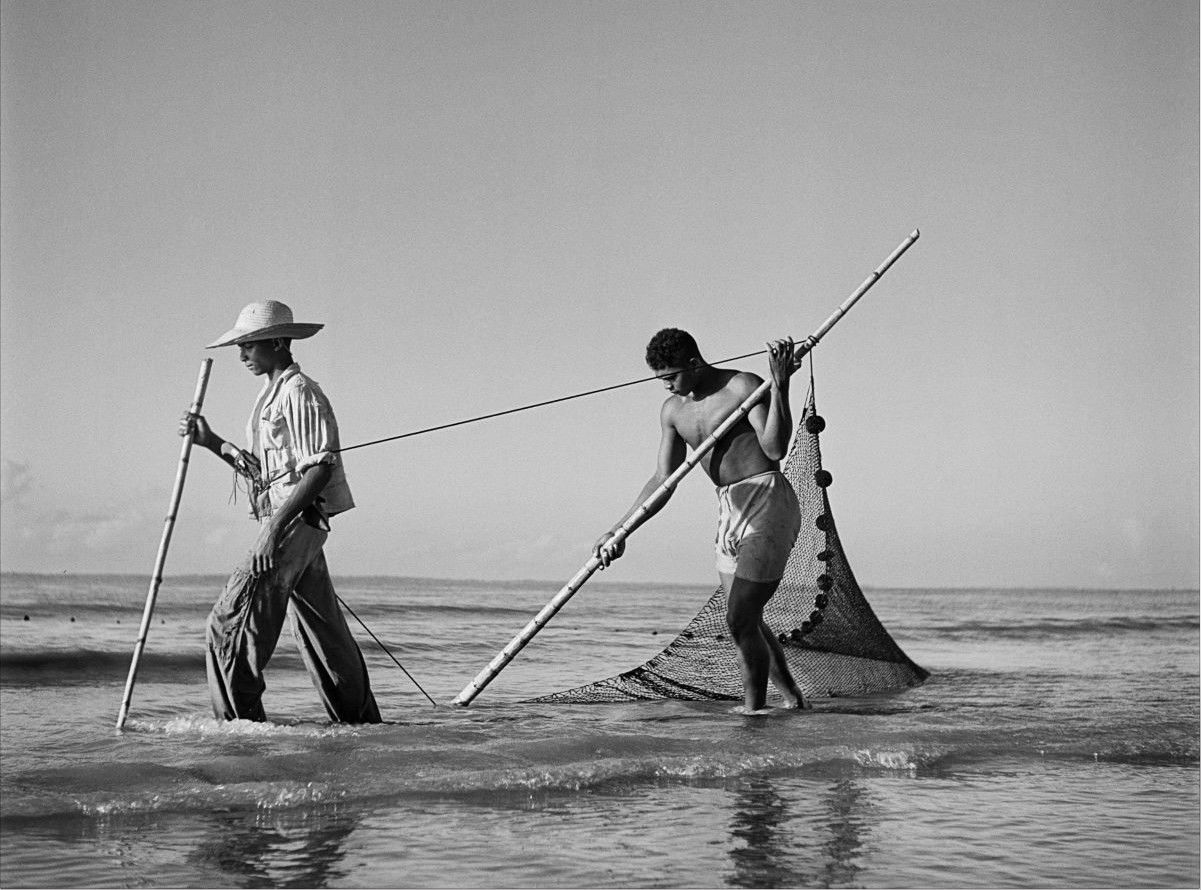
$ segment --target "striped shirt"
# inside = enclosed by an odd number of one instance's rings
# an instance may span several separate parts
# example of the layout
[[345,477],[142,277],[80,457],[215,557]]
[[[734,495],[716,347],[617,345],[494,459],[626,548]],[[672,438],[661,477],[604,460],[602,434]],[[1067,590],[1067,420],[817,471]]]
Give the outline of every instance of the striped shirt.
[[298,363],[293,363],[273,381],[268,381],[257,398],[247,425],[247,442],[261,464],[263,480],[268,483],[266,503],[260,503],[260,515],[268,515],[280,506],[299,482],[304,470],[321,463],[330,464],[332,476],[315,503],[325,515],[332,516],[355,507],[338,451],[340,444],[337,423],[330,403],[318,384],[302,372]]

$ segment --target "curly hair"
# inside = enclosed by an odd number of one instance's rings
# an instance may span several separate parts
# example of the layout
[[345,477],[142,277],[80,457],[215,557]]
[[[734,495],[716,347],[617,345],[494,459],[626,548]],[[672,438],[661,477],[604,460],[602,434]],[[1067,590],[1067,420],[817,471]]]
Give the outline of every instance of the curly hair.
[[686,364],[689,359],[702,357],[695,340],[689,333],[677,328],[666,328],[657,332],[649,342],[646,348],[646,363],[653,371]]

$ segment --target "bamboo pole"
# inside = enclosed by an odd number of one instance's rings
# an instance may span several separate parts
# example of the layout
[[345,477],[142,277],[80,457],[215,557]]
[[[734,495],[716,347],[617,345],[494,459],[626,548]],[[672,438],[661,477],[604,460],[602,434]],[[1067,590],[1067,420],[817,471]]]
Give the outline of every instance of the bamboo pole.
[[[145,644],[158,590],[161,584],[166,555],[172,534],[186,476],[194,434],[190,431],[184,437],[168,513],[166,517],[145,604],[138,637],[135,646],[116,725],[117,730],[122,730],[126,721],[140,659]],[[207,357],[202,362],[189,415],[194,416],[200,414],[213,359]]]
[[[594,553],[582,567],[534,617],[456,697],[452,703],[467,706],[548,622],[601,566],[600,560]],[[681,479],[691,471],[728,431],[747,415],[750,411],[770,391],[771,381],[765,381],[742,402],[642,504],[625,521],[614,534],[611,540],[615,545],[626,539],[641,518],[663,504],[670,496]],[[793,354],[797,364],[804,356],[879,279],[921,235],[916,228],[826,320],[810,337],[812,343],[802,343]]]

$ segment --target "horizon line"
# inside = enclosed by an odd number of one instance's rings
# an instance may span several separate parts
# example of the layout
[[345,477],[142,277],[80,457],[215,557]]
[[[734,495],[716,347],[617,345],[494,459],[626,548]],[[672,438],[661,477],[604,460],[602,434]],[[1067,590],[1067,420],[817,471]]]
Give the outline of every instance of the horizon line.
[[[1201,587],[1195,586],[1075,586],[1050,584],[1038,585],[963,584],[911,585],[860,583],[864,590],[947,591],[984,591],[989,590],[1012,591],[1123,592],[1152,592],[1201,593]],[[500,579],[383,573],[352,574],[340,573],[338,577],[346,580],[385,579],[420,581],[454,582],[477,584],[528,584],[562,586],[561,580],[528,578]],[[85,577],[135,578],[148,581],[148,576],[142,573],[105,571],[95,572],[77,572],[73,571],[47,572],[15,570],[0,570],[0,576],[28,576],[48,578]],[[601,578],[590,583],[612,586],[624,584],[681,587],[709,586],[703,582],[677,582],[630,579],[619,581]],[[162,581],[195,578],[227,578],[228,572],[189,572],[163,576]]]

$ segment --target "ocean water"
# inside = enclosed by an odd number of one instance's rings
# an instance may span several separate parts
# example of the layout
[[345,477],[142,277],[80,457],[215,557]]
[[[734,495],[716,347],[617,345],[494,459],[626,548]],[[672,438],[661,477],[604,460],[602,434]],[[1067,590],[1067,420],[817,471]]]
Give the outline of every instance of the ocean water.
[[521,700],[632,669],[660,650],[709,597],[710,588],[597,582],[587,585],[468,709],[447,704],[557,590],[557,583],[465,582],[403,578],[338,578],[340,594],[439,704],[435,708],[354,621],[386,723],[365,728],[329,725],[286,631],[268,672],[268,724],[218,723],[210,715],[202,655],[204,617],[224,578],[168,578],[162,586],[125,732],[113,728],[147,590],[144,576],[0,576],[0,883],[5,887],[1195,887],[1199,885],[1199,601],[1197,591],[865,590],[873,608],[904,650],[933,675],[919,688],[861,699],[816,699],[812,710],[746,718],[728,702],[550,706]]

